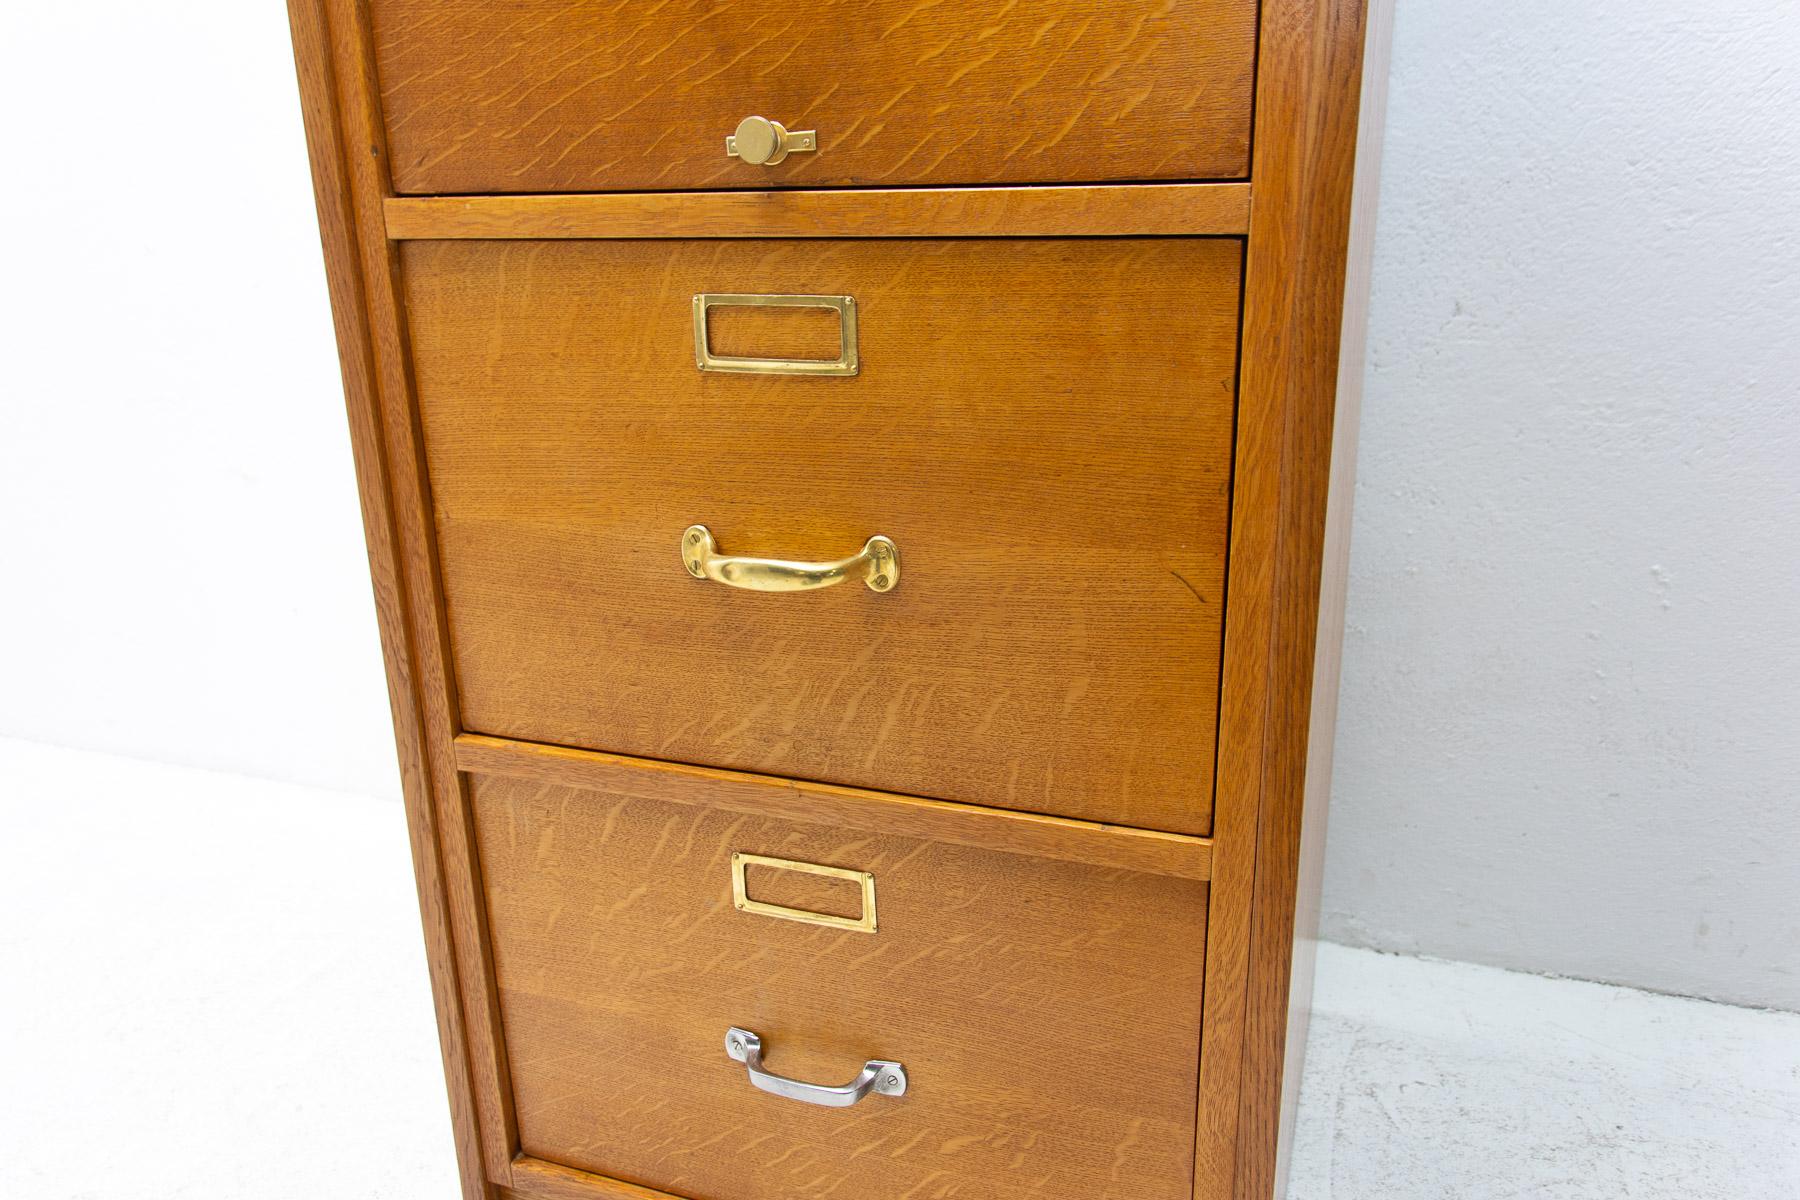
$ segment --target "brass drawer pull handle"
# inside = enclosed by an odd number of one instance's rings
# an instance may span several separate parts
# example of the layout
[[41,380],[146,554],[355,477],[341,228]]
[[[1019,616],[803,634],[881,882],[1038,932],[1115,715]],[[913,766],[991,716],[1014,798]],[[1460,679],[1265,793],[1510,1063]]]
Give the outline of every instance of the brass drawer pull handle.
[[742,589],[766,592],[790,592],[833,586],[858,577],[874,592],[889,592],[897,585],[900,567],[897,545],[882,534],[871,537],[857,555],[831,562],[804,562],[719,555],[711,530],[703,525],[692,525],[684,533],[681,544],[682,560],[690,575]]
[[725,138],[726,154],[753,165],[775,166],[791,153],[816,151],[817,147],[816,130],[789,131],[780,123],[754,115],[742,119],[734,134]]
[[[696,365],[703,372],[853,377],[859,373],[857,316],[855,299],[847,295],[829,295],[702,293],[693,297],[694,334]],[[839,320],[839,353],[835,359],[785,359],[717,355],[711,349],[708,314],[715,307],[790,308],[826,309],[837,313]]]
[[886,1060],[868,1060],[856,1078],[846,1085],[835,1087],[813,1084],[787,1078],[767,1071],[762,1062],[762,1041],[756,1033],[733,1026],[726,1034],[726,1049],[730,1058],[746,1065],[751,1083],[758,1088],[779,1096],[825,1107],[846,1107],[856,1104],[872,1092],[897,1097],[905,1094],[907,1087],[906,1070],[900,1063]]

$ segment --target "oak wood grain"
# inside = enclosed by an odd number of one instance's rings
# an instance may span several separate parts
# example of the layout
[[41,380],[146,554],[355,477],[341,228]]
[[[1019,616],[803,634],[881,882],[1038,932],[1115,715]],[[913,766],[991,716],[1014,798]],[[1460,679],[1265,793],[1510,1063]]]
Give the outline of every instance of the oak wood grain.
[[[1349,372],[1361,322],[1351,303],[1366,242],[1367,204],[1355,202],[1363,232],[1346,231],[1358,76],[1374,80],[1385,67],[1373,41],[1364,65],[1361,0],[1267,0],[1260,31],[1254,221],[1248,183],[878,189],[832,175],[847,159],[796,156],[772,172],[683,149],[674,171],[716,171],[714,187],[776,190],[575,196],[395,197],[387,165],[406,147],[432,146],[450,171],[516,169],[515,150],[547,134],[576,189],[620,186],[619,164],[588,156],[599,143],[567,119],[593,96],[505,91],[484,111],[418,108],[418,89],[489,90],[492,78],[421,79],[389,72],[393,48],[358,0],[290,0],[295,46],[430,962],[465,1198],[504,1194],[650,1200],[664,1194],[519,1155],[469,811],[456,767],[585,786],[716,818],[836,824],[839,838],[908,839],[1065,870],[1122,869],[1165,886],[1210,878],[1193,1193],[1204,1200],[1262,1200],[1277,1188],[1306,1006],[1305,941],[1323,826],[1316,801],[1325,788],[1354,391]],[[798,784],[464,735],[434,565],[433,511],[422,464],[407,325],[388,239],[654,239],[810,237],[1111,236],[1135,234],[1247,235],[1243,374],[1218,726],[1217,796],[1210,838],[1163,835],[826,785]],[[1223,122],[1181,116],[1201,137],[1167,142],[1169,175],[1104,174],[1157,148],[1153,137],[1120,146],[1081,109],[1055,143],[995,161],[984,143],[1056,116],[1055,103],[1037,103],[1022,119],[1010,109],[971,143],[925,165],[927,146],[895,163],[885,128],[851,151],[894,184],[969,182],[1216,177],[1191,165],[1229,143]],[[1194,20],[1200,6],[1105,6],[1095,20],[1143,19],[1131,37],[1050,51],[1069,25],[948,85],[976,86],[991,68],[1019,80],[1038,70],[1057,88],[1092,59],[1082,99],[1139,66],[1156,75],[1133,120],[1180,110],[1160,103],[1182,82],[1167,23]],[[375,0],[376,20],[402,9],[463,32],[530,12],[613,32],[626,27],[592,5],[551,11],[550,1]],[[497,63],[496,71],[579,80],[589,69],[582,48],[550,32],[541,63]],[[887,57],[933,22],[991,15],[996,5],[903,5],[913,26],[872,48]],[[491,50],[452,39],[419,51],[434,71]],[[1101,8],[1096,0],[1064,0],[1004,14],[1012,24]],[[668,87],[707,90],[706,72],[738,66],[711,50],[704,69],[671,72]],[[986,384],[945,373],[944,387],[984,403]],[[623,22],[677,21],[647,5],[625,7]],[[613,403],[617,390],[595,375],[580,400]],[[993,303],[1012,299],[979,271],[967,280]],[[726,333],[776,342],[795,331],[741,326]],[[1127,1023],[1115,1005],[1093,1010],[1102,1031]],[[1094,289],[1097,311],[1140,293]],[[376,87],[414,110],[380,112]],[[1142,61],[1109,57],[1120,45],[1150,49]],[[893,425],[904,429],[915,409],[893,405]],[[1245,175],[1241,133],[1232,178]],[[1019,321],[989,335],[1004,346]],[[951,485],[966,507],[981,493]],[[1058,176],[1074,163],[1103,173]],[[514,178],[495,190],[538,190]],[[877,70],[868,89],[894,86]],[[891,110],[906,119],[914,93]]]
[[1291,1017],[1302,1033],[1308,996],[1294,990],[1296,916],[1318,879],[1301,880],[1299,851],[1309,775],[1318,801],[1329,765],[1329,702],[1315,707],[1314,681],[1335,691],[1337,652],[1330,608],[1321,609],[1328,508],[1342,525],[1348,514],[1347,456],[1339,453],[1335,499],[1332,469],[1340,375],[1347,371],[1352,420],[1359,355],[1341,339],[1365,21],[1363,0],[1265,0],[1260,45],[1255,173],[1257,196],[1247,250],[1243,356],[1221,725],[1221,743],[1195,1196],[1205,1200],[1269,1200],[1277,1188],[1286,1039]]
[[[1102,0],[966,0],[737,0],[732,4],[652,3],[572,4],[556,0],[370,0],[395,186],[402,193],[519,192],[1235,178],[1248,166],[1256,0],[1173,0],[1131,5]],[[793,154],[776,166],[755,166],[725,155],[723,138],[752,113],[818,134],[818,152]]]
[[[1302,559],[1296,586],[1317,598],[1312,630],[1306,630],[1303,608],[1276,669],[1296,681],[1282,708],[1277,785],[1265,789],[1260,825],[1246,1051],[1237,1197],[1284,1196],[1310,1016],[1343,641],[1348,559],[1375,221],[1394,0],[1361,0],[1315,10],[1308,48],[1316,72],[1308,105],[1316,121],[1305,156],[1313,172],[1299,183],[1306,197],[1300,241],[1309,253],[1290,267],[1300,298],[1289,327],[1306,335],[1286,343],[1303,402],[1293,451],[1296,531],[1288,551]],[[1294,222],[1279,211],[1269,216],[1291,229]],[[1310,662],[1298,649],[1310,634]],[[1311,693],[1302,701],[1299,679],[1308,680]],[[1291,78],[1307,78],[1296,65]]]
[[[463,725],[471,731],[1183,833],[1209,831],[1241,253],[1233,239],[1131,240],[401,243]],[[690,295],[700,291],[852,294],[858,300],[862,374],[839,379],[706,374],[694,368]],[[724,553],[824,561],[851,554],[877,532],[898,543],[904,574],[895,591],[878,595],[857,584],[812,593],[756,594],[689,578],[677,554],[683,529],[705,522]]]
[[829,822],[847,828],[1200,881],[1210,876],[1211,846],[1207,839],[769,777],[465,734],[456,739],[457,763],[465,771],[541,781],[675,803],[701,802],[737,813]]
[[514,1187],[502,1195],[523,1197],[527,1200],[685,1200],[666,1193],[603,1177],[527,1156],[521,1156],[513,1161],[512,1172]]
[[383,532],[369,534],[376,596],[391,687],[406,692],[408,711],[397,731],[434,992],[438,1002],[465,1195],[488,1195],[488,1182],[507,1181],[514,1143],[495,999],[486,959],[486,926],[472,868],[469,816],[451,751],[455,705],[446,667],[446,646],[417,428],[412,407],[405,324],[397,295],[396,256],[383,228],[381,202],[391,191],[384,165],[367,27],[354,0],[291,5],[303,99],[316,178],[329,177],[331,187],[318,189],[328,273],[355,282],[333,292],[354,442],[366,435],[372,442],[357,449],[359,488],[381,494]]
[[[361,145],[373,122],[357,65],[365,31],[336,0],[290,0],[289,11],[305,126],[381,641],[417,887],[464,1200],[486,1200],[493,1195],[483,1156],[495,1139],[506,1149],[506,1114],[499,1113],[501,1138],[484,1140],[483,1096],[491,1108],[498,1095],[497,1079],[483,1073],[497,1065],[485,1033],[494,998],[485,971],[470,980],[460,970],[456,933],[474,916],[465,901],[474,891],[464,863],[444,861],[441,795],[446,776],[434,758],[448,743],[434,740],[434,728],[447,711],[442,678],[422,670],[421,625],[413,619],[419,604],[436,613],[435,588],[416,596],[409,560],[416,550],[405,529],[418,526],[421,506],[394,479],[387,438],[394,386],[392,281],[385,255],[369,255],[383,183],[368,174],[365,156],[346,152],[346,144]],[[462,796],[452,768],[448,777],[454,798]],[[406,412],[404,390],[397,401]]]
[[[875,1195],[977,1195],[997,1200],[1053,1196],[1169,1200],[1189,1195],[1206,885],[721,811],[702,802],[682,805],[478,776],[472,789],[523,1150],[530,1156],[678,1195],[754,1200],[846,1200]],[[874,872],[881,929],[870,935],[737,912],[731,903],[730,857],[735,850]],[[909,1093],[833,1111],[758,1092],[722,1045],[732,1024],[761,1034],[770,1070],[839,1084],[872,1056],[898,1059],[910,1073]]]
[[1103,186],[1051,186],[994,188],[432,197],[388,198],[385,207],[387,234],[396,239],[466,238],[920,237],[1007,236],[1242,235],[1248,228],[1252,188],[1243,182]]
[[[507,1073],[488,958],[487,931],[473,861],[469,810],[454,763],[451,741],[457,731],[454,685],[449,675],[447,640],[422,449],[414,406],[407,322],[399,294],[397,252],[384,233],[381,202],[391,191],[386,155],[354,153],[347,159],[357,201],[357,247],[366,281],[369,328],[379,372],[379,396],[388,489],[397,500],[395,518],[422,724],[439,855],[443,864],[456,965],[484,1163],[491,1182],[507,1183],[516,1142],[505,1080]],[[355,146],[381,147],[382,132],[372,82],[372,54],[359,0],[332,0],[331,19],[342,60],[351,68],[339,75],[340,108],[350,120],[346,140]]]

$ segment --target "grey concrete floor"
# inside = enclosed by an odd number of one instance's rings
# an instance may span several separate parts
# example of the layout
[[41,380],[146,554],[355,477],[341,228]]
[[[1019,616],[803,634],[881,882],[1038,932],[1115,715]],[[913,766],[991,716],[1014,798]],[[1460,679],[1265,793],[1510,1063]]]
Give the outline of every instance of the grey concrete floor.
[[1288,1200],[1516,1200],[1611,1200],[1800,1200],[1800,1014],[1761,1012],[1613,987],[1324,945],[1321,956]]
[[[0,1165],[0,1197],[64,1200],[316,1199],[322,1197],[445,1199],[456,1194],[452,1150],[401,809],[397,802],[0,740]],[[1323,949],[1289,1200],[1440,1200],[1448,1198],[1791,1200],[1800,1196],[1800,1017],[1328,946]]]

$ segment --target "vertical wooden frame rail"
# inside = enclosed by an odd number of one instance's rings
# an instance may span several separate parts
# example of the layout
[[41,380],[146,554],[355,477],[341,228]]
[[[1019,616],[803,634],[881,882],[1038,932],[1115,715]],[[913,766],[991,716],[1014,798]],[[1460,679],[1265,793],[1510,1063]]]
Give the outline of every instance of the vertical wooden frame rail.
[[[1338,421],[1352,432],[1359,395],[1372,205],[1385,86],[1390,0],[1263,0],[1259,29],[1250,226],[1247,247],[1218,779],[1196,1166],[1196,1200],[1269,1200],[1285,1183],[1285,1157],[1310,1009],[1311,968],[1337,690],[1354,437],[1333,445]],[[1365,219],[1351,229],[1353,168]]]
[[424,926],[463,1189],[466,1200],[494,1197],[494,1183],[508,1184],[517,1135],[505,1081],[506,1071],[466,800],[454,762],[455,702],[447,668],[447,637],[438,597],[420,433],[411,399],[410,367],[397,294],[395,254],[384,227],[380,203],[390,191],[365,18],[356,0],[290,0],[289,10],[336,331],[344,373],[350,423]]

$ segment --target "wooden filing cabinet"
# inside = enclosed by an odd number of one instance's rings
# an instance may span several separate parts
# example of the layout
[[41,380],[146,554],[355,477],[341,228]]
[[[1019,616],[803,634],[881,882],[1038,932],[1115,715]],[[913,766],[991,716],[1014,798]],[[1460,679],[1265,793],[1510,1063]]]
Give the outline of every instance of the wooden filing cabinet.
[[1298,1074],[1333,708],[1384,18],[1358,0],[860,0],[571,3],[566,0],[289,0],[464,1195],[627,1200],[1240,1199],[1275,1193]]

